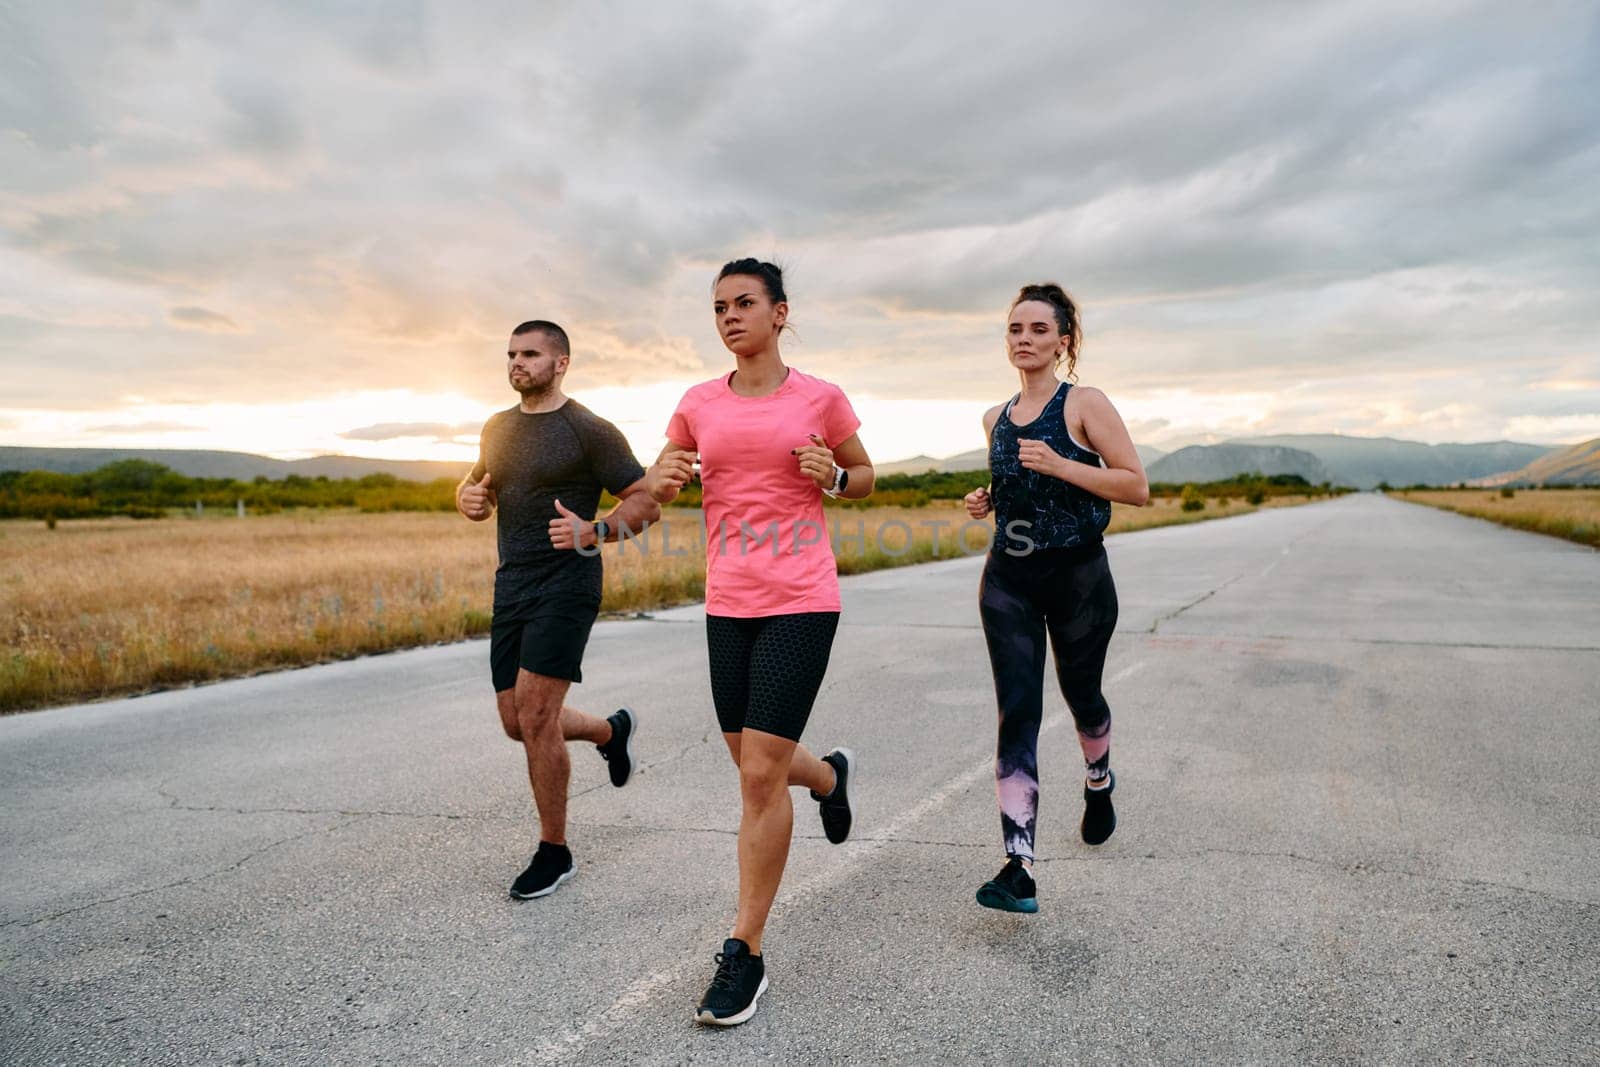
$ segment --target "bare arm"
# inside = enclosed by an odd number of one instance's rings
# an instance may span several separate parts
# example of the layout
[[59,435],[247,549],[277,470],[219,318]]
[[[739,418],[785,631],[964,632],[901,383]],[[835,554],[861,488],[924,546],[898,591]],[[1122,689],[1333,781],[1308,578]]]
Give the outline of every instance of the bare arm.
[[810,444],[797,447],[791,451],[797,458],[800,471],[808,477],[820,488],[826,491],[834,484],[834,467],[842,468],[848,475],[844,491],[838,495],[848,499],[862,499],[870,495],[875,483],[875,471],[863,445],[855,434],[832,449],[828,448],[821,437],[813,433],[808,435]]
[[618,505],[602,518],[607,527],[606,541],[617,541],[624,528],[631,536],[640,533],[651,524],[659,520],[661,515],[660,506],[648,490],[648,474],[620,491]]
[[[993,502],[989,487],[979,487],[965,496],[964,503],[970,517],[976,520],[984,518],[993,511]],[[986,443],[992,443],[993,430],[1005,405],[996,405],[984,413],[982,420],[985,432]]]
[[669,441],[642,480],[646,490],[658,504],[671,503],[694,475],[694,464],[698,458],[697,453],[674,442]]
[[548,531],[552,546],[557,549],[576,549],[591,555],[598,550],[597,522],[606,524],[604,540],[615,541],[625,536],[636,536],[660,517],[660,507],[645,488],[646,478],[642,478],[620,491],[618,505],[606,515],[594,521],[586,520],[563,505],[559,499],[554,502],[557,515],[549,521]]
[[848,472],[847,484],[840,496],[849,499],[862,499],[870,495],[875,485],[875,469],[858,435],[853,435],[833,449],[833,462]]
[[1081,387],[1073,393],[1078,397],[1087,445],[1100,455],[1106,466],[1098,467],[1061,457],[1041,441],[1023,440],[1019,451],[1024,467],[1068,482],[1104,499],[1134,506],[1143,506],[1149,499],[1148,481],[1136,449],[1118,412],[1102,391],[1088,387]]

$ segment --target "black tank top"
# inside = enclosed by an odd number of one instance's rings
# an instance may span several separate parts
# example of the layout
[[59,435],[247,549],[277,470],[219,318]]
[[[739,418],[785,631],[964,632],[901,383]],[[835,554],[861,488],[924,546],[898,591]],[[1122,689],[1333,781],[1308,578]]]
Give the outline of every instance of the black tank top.
[[[1018,554],[1040,549],[1086,546],[1100,543],[1111,514],[1110,502],[1066,482],[1022,467],[1019,456],[1019,440],[1039,439],[1064,458],[1102,467],[1101,456],[1073,441],[1065,424],[1064,407],[1071,385],[1063,381],[1036,419],[1020,427],[1011,421],[1010,412],[1021,395],[1014,396],[1005,406],[992,431],[989,455],[991,494],[997,527],[991,551]],[[1027,524],[1012,528],[1013,523]]]

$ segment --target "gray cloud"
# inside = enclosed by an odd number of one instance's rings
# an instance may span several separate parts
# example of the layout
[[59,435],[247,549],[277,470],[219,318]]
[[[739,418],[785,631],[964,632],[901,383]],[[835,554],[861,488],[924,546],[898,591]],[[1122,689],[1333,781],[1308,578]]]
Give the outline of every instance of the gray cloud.
[[[72,14],[55,5],[36,6],[25,12],[11,5],[3,12],[0,37],[0,129],[20,135],[33,145],[45,151],[60,151],[91,144],[99,133],[90,92],[68,62],[59,42],[72,23]],[[105,58],[107,43],[90,24],[83,36],[84,54],[93,69],[93,60]]]
[[[431,3],[351,3],[90,8],[58,3],[11,13],[0,55],[0,191],[0,275],[15,292],[0,341],[19,374],[18,403],[72,403],[85,387],[65,357],[115,331],[142,394],[248,400],[260,382],[216,358],[218,344],[297,396],[382,383],[505,399],[499,355],[507,325],[537,315],[567,323],[577,345],[574,380],[613,385],[698,375],[726,364],[706,309],[711,273],[735,254],[780,254],[788,263],[803,364],[880,396],[959,398],[1010,388],[997,337],[1007,301],[1021,282],[1054,277],[1081,298],[1090,332],[1083,372],[1136,393],[1200,382],[1239,390],[1342,376],[1472,375],[1595,356],[1600,195],[1600,14],[1584,3],[1544,3],[1535,17],[1485,3],[1304,5],[1289,19],[1278,4],[1016,11],[904,4],[492,5],[466,13]],[[1532,416],[1600,414],[1592,393],[1567,394],[1554,414],[1510,391],[1492,410]],[[119,308],[119,322],[77,321],[49,295],[69,276],[77,304]],[[251,334],[196,337],[193,327],[229,324],[178,315],[217,305],[251,325]],[[173,307],[161,326],[128,327],[138,307]]]
[[227,105],[228,115],[222,126],[223,138],[232,146],[246,153],[257,153],[270,157],[289,155],[300,149],[306,140],[304,125],[292,97],[277,81],[260,76],[251,76],[230,69],[218,79],[217,96]]
[[229,316],[200,307],[192,306],[170,308],[167,317],[173,322],[182,326],[206,330],[239,331],[239,325]]
[[462,436],[476,436],[482,427],[479,423],[446,424],[442,423],[381,423],[341,432],[339,436],[346,439],[361,441],[383,441],[401,438],[431,438],[437,441],[451,441]]

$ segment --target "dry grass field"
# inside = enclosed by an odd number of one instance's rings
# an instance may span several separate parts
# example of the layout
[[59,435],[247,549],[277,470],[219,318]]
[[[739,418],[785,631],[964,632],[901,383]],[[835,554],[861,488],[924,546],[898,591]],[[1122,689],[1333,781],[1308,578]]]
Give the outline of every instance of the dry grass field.
[[1396,491],[1389,494],[1398,498],[1488,520],[1511,527],[1554,536],[1600,548],[1600,489],[1516,489],[1513,496],[1506,497],[1497,489],[1472,489],[1468,490],[1418,490]]
[[[54,531],[37,521],[0,522],[0,712],[129,693],[486,634],[489,626],[496,552],[493,523],[472,524],[451,513],[368,513],[316,511],[256,517],[169,518],[155,521],[112,519],[60,522]],[[641,543],[606,546],[605,609],[632,613],[697,600],[703,595],[704,556],[699,510],[668,509],[665,533],[654,527]],[[839,535],[840,572],[851,573],[957,555],[964,512],[954,503],[917,508],[830,509],[827,516]],[[1115,508],[1112,532],[1240,514],[1256,509],[1240,500],[1185,514],[1171,498],[1140,509]],[[970,529],[966,550],[979,555],[987,545],[981,531]],[[932,523],[945,522],[936,554]],[[1303,498],[1270,498],[1269,506],[1303,502]]]

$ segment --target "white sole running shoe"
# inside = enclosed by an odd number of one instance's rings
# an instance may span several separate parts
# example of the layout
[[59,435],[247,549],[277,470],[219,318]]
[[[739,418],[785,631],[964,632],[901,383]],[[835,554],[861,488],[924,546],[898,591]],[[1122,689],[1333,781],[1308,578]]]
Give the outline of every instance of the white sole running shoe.
[[514,888],[510,890],[510,896],[515,899],[522,900],[528,900],[540,898],[551,894],[560,886],[573,878],[576,872],[575,864],[558,876],[554,882],[543,888],[527,893],[519,892]]
[[760,997],[768,990],[768,979],[764,974],[749,1005],[739,1013],[723,1018],[718,1018],[709,1011],[702,1009],[697,1010],[696,1021],[705,1025],[728,1027],[739,1025],[750,1019],[756,1012]]

